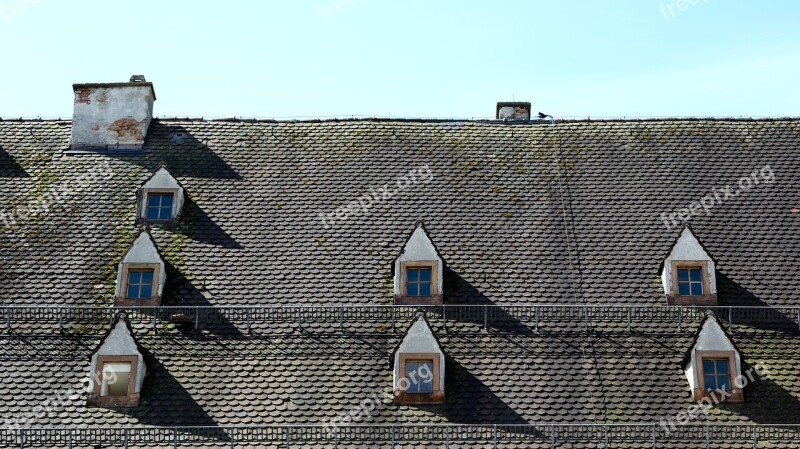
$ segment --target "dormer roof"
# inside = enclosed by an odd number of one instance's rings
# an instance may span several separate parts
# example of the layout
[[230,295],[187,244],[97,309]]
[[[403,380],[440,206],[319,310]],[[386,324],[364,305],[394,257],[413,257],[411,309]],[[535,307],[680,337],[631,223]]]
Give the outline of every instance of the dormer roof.
[[663,270],[666,260],[676,259],[689,260],[712,260],[716,265],[716,261],[694,232],[690,225],[686,225],[677,237],[673,242],[665,257],[663,258],[659,267],[659,271]]

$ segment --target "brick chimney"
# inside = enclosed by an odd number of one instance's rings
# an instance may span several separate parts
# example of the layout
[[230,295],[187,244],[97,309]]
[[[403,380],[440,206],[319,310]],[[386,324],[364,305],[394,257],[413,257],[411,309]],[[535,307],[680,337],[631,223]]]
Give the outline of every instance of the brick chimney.
[[104,83],[74,84],[73,88],[75,95],[70,150],[86,151],[123,150],[137,150],[142,148],[153,113],[153,103],[156,99],[153,84],[146,81],[143,75],[133,75],[128,83]]

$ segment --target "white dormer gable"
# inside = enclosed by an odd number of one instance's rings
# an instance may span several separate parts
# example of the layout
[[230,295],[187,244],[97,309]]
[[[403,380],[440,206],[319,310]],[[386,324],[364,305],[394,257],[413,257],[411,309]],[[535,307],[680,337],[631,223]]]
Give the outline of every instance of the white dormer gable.
[[155,270],[153,274],[154,278],[153,287],[156,291],[158,299],[162,296],[166,278],[165,264],[158,251],[148,231],[145,230],[139,233],[129,249],[118,264],[118,271],[116,283],[115,298],[124,298],[126,293],[124,289],[128,273],[132,269],[139,267],[151,267]]
[[[89,404],[99,406],[134,406],[138,404],[146,369],[144,358],[131,332],[131,328],[126,316],[122,316],[116,320],[91,357],[89,384],[87,390],[89,394]],[[122,394],[115,392],[115,387],[122,390]]]
[[[435,378],[433,391],[424,401],[430,401],[430,403],[437,403],[444,400],[445,370],[445,355],[440,345],[423,313],[419,312],[416,316],[392,354],[393,380],[394,389],[397,398],[404,386],[412,385],[419,380],[407,377],[407,363],[413,361],[430,360],[432,374]],[[410,395],[411,402],[417,402],[414,397]]]
[[[138,350],[138,346],[131,333],[125,319],[118,319],[110,332],[92,355],[91,360],[91,372],[96,373],[98,368],[97,363],[99,356],[136,356],[138,360],[135,381],[135,392],[140,393],[143,380],[146,373],[143,354]],[[89,392],[94,390],[96,380],[95,376],[90,376],[89,383]]]
[[444,353],[422,313],[418,313],[410,326],[407,330],[402,340],[397,347],[394,354],[394,364],[396,367],[401,353],[438,353],[441,357],[440,361],[444,363]]
[[[671,248],[667,256],[662,263],[661,274],[662,285],[669,304],[692,305],[716,305],[717,290],[715,268],[715,262],[688,225],[683,230]],[[684,266],[689,267],[697,266],[703,269],[703,294],[694,299],[689,296],[681,296],[677,282],[676,268]]]
[[683,368],[691,391],[696,399],[702,398],[707,389],[702,378],[703,374],[702,364],[704,360],[728,360],[729,383],[734,401],[742,399],[741,373],[742,359],[741,354],[728,334],[723,328],[712,311],[708,311],[706,317],[696,335],[693,343],[686,355]]
[[432,270],[432,281],[430,297],[438,297],[440,303],[443,290],[443,278],[444,262],[422,223],[418,223],[415,229],[406,242],[400,255],[394,261],[394,292],[395,298],[406,297],[407,292],[405,287],[406,275],[405,267],[429,265]]
[[[161,166],[140,189],[138,194],[137,215],[139,222],[161,222],[173,220],[177,220],[180,216],[184,205],[184,189],[180,184],[168,171],[164,166]],[[171,211],[168,219],[162,218],[154,220],[151,216],[148,220],[148,196],[153,195],[165,195],[163,194],[172,195]]]

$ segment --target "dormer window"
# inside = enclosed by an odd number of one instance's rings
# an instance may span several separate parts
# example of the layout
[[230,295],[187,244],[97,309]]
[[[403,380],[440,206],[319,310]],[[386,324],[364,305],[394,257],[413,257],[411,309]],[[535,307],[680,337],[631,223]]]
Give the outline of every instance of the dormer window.
[[674,270],[677,276],[676,283],[678,286],[678,294],[681,296],[704,296],[704,280],[705,276],[703,266],[701,265],[685,265],[673,262],[675,266]]
[[123,356],[102,356],[98,358],[98,371],[100,379],[99,386],[99,397],[109,397],[124,398],[134,393],[134,379],[131,375],[134,365],[136,364],[135,357]]
[[435,288],[435,283],[433,279],[434,268],[435,262],[423,262],[419,263],[405,263],[401,265],[405,273],[405,296],[414,297],[430,297]]
[[184,202],[184,189],[176,179],[170,175],[166,168],[161,166],[153,175],[138,191],[138,203],[137,224],[148,224],[165,225],[174,224],[179,221]]
[[718,357],[702,357],[702,364],[701,362],[703,384],[701,388],[706,391],[713,391],[717,390],[724,391],[731,391],[730,364],[729,357],[720,358]]
[[402,354],[400,361],[402,368],[401,373],[405,374],[405,382],[401,381],[399,387],[406,394],[430,394],[438,389],[438,382],[435,381],[433,373],[439,372],[434,363],[439,361],[435,354],[428,354],[426,358],[426,354]]
[[445,363],[444,353],[428,322],[423,313],[418,313],[405,333],[401,341],[393,352],[390,364],[393,370],[394,394],[396,404],[418,405],[429,404],[441,404],[445,402],[444,385]]
[[155,268],[137,268],[133,269],[128,269],[127,273],[126,298],[131,299],[148,300],[152,298],[154,289],[154,278]]
[[687,226],[681,233],[661,265],[661,278],[668,305],[683,305],[708,306],[717,304],[717,298],[715,272],[715,262],[689,227]]
[[708,399],[714,403],[721,402],[743,402],[743,389],[748,379],[742,375],[741,370],[742,362],[741,355],[730,336],[724,329],[712,311],[708,311],[706,317],[698,330],[693,343],[684,358],[683,366],[694,400]]
[[106,407],[136,407],[139,403],[142,385],[146,370],[143,356],[133,335],[130,324],[125,315],[116,319],[108,332],[103,338],[91,357],[91,370],[88,390],[89,394],[87,404],[91,406]]
[[118,266],[117,286],[115,296],[115,306],[155,306],[160,305],[166,279],[165,270],[165,265],[148,231],[143,231],[137,236],[132,245],[123,257]]
[[444,262],[423,225],[419,223],[405,244],[402,253],[395,259],[394,266],[395,279],[394,286],[395,304],[442,304],[442,278]]
[[174,192],[146,192],[146,218],[148,222],[167,221],[173,218],[173,213]]

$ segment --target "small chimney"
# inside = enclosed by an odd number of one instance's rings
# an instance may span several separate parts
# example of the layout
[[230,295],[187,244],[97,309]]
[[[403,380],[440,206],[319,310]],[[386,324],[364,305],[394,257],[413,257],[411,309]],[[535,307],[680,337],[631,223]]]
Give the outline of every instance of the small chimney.
[[146,81],[144,75],[133,75],[128,83],[106,83],[74,84],[73,89],[75,94],[70,149],[94,151],[103,150],[137,150],[143,147],[148,128],[153,116],[153,103],[156,99],[153,84]]
[[498,102],[496,110],[496,118],[506,121],[526,121],[530,120],[531,102]]

